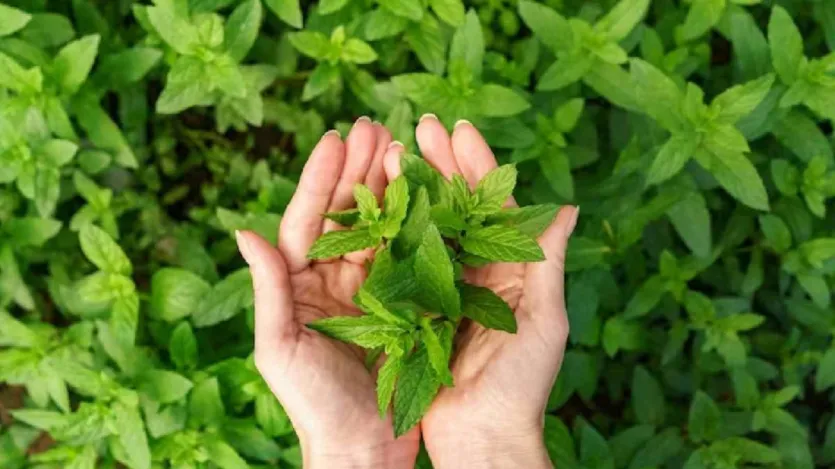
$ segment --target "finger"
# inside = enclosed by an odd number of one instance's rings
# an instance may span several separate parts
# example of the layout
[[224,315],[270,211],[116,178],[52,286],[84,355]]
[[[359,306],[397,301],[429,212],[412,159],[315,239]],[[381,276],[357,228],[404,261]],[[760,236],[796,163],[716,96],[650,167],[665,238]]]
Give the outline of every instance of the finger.
[[286,264],[279,251],[259,236],[249,231],[236,231],[236,238],[239,250],[249,266],[253,282],[255,311],[255,349],[256,361],[269,360],[278,351],[284,348],[282,343],[296,337],[296,324],[293,316],[292,289]]
[[452,174],[461,173],[455,160],[449,134],[442,124],[434,114],[426,114],[421,117],[416,130],[416,139],[421,152],[425,159],[448,179],[452,177]]
[[[386,151],[391,140],[391,135],[387,129],[379,123],[374,123],[373,125],[376,137],[376,145],[373,157],[365,179],[365,184],[375,195],[379,201],[383,201],[386,184],[386,178],[383,161]],[[375,248],[369,248],[364,250],[347,254],[343,257],[346,261],[361,265],[372,258],[375,252]]]
[[[456,123],[452,136],[452,146],[457,164],[471,188],[475,188],[480,180],[488,173],[499,166],[491,149],[481,134],[469,121],[460,120]],[[516,206],[515,202],[512,197],[508,200],[507,206]]]
[[[327,211],[338,211],[347,209],[354,206],[353,190],[356,184],[364,183],[376,149],[376,133],[373,125],[368,117],[361,117],[356,121],[345,142],[345,163],[341,174]],[[330,220],[325,220],[323,232],[328,232],[339,228],[338,224]]]
[[286,209],[281,223],[278,246],[290,272],[294,274],[308,265],[307,252],[322,231],[323,214],[327,209],[340,176],[345,159],[344,145],[337,131],[333,130],[326,133],[314,149],[304,168],[296,191]]
[[404,145],[398,141],[394,141],[389,144],[384,156],[384,167],[386,175],[386,179],[390,182],[397,178],[401,173],[401,168],[400,164],[402,155],[405,150]]
[[[527,264],[525,274],[524,297],[528,314],[520,318],[519,328],[527,327],[537,330],[538,334],[563,341],[568,332],[568,324],[565,306],[564,287],[564,273],[565,257],[568,241],[576,225],[579,207],[565,206],[560,211],[556,219],[538,240],[546,258],[543,262]],[[522,320],[529,320],[527,325]]]
[[372,161],[365,179],[365,183],[378,198],[378,200],[382,200],[386,185],[386,176],[384,168],[384,157],[392,138],[391,133],[381,123],[373,123],[376,137],[376,146]]

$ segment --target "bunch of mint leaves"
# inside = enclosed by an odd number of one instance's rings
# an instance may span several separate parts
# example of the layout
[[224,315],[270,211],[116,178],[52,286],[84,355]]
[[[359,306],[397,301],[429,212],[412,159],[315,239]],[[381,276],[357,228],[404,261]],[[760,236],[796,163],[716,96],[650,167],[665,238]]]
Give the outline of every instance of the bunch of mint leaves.
[[441,386],[455,386],[449,364],[452,355],[454,334],[463,320],[469,319],[489,328],[515,334],[517,326],[513,312],[504,300],[488,288],[466,282],[464,272],[465,267],[479,267],[494,262],[534,262],[546,259],[536,239],[552,223],[558,209],[557,205],[536,205],[524,207],[504,207],[516,185],[517,171],[513,165],[505,165],[490,171],[472,191],[466,180],[457,174],[449,181],[421,158],[407,154],[401,161],[403,174],[388,184],[381,209],[372,191],[360,183],[354,187],[357,208],[324,215],[349,229],[330,231],[319,238],[307,254],[310,259],[326,259],[369,248],[377,249],[367,278],[354,297],[354,302],[364,314],[359,316],[338,316],[314,321],[307,326],[332,338],[368,349],[368,364],[373,367],[384,352],[385,359],[377,374],[377,399],[381,417],[385,417],[392,402],[395,435],[399,436],[411,429],[424,415]]

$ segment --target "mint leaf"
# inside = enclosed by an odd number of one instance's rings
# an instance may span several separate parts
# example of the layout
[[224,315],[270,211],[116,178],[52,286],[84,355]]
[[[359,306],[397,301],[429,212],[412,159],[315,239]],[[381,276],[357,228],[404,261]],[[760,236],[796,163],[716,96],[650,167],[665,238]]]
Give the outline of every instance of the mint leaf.
[[803,51],[803,40],[801,35],[788,12],[781,6],[775,5],[772,10],[768,25],[768,41],[771,51],[772,63],[777,74],[784,83],[791,84],[796,80],[800,72],[800,68],[804,58]]
[[708,153],[709,157],[699,161],[701,165],[707,168],[725,190],[742,203],[752,208],[765,211],[769,209],[768,196],[762,181],[756,169],[747,157],[742,153],[718,147],[711,142],[708,148],[716,153]]
[[537,238],[553,223],[559,210],[559,206],[554,204],[544,204],[521,207],[506,208],[487,217],[485,223],[489,225],[492,224],[498,224],[513,227],[523,234],[532,237]]
[[32,16],[24,11],[0,3],[0,37],[11,35],[16,32],[25,27],[27,23],[31,20]]
[[459,317],[461,312],[460,298],[455,285],[454,269],[445,245],[438,230],[434,225],[430,224],[426,229],[421,243],[416,252],[413,266],[415,278],[422,293],[419,300],[427,305],[434,312],[442,312],[453,318]]
[[752,112],[762,101],[766,96],[772,87],[774,80],[773,74],[768,74],[744,84],[731,87],[715,98],[711,103],[711,107],[719,110],[718,118],[727,123],[733,123]]
[[384,202],[385,228],[383,236],[390,239],[396,237],[400,230],[402,224],[406,217],[409,204],[409,191],[407,179],[401,175],[389,184],[385,191]]
[[439,389],[441,384],[438,380],[429,360],[428,352],[425,346],[421,345],[410,355],[406,358],[395,390],[393,415],[395,436],[399,437],[416,425],[426,412]]
[[688,434],[691,440],[695,442],[706,441],[711,441],[715,439],[719,436],[722,422],[720,409],[709,395],[697,389],[691,405],[688,418]]
[[619,41],[625,38],[641,20],[645,15],[650,4],[650,0],[621,0],[602,18],[595,25],[595,29],[599,31],[604,31],[609,39],[613,41]]
[[353,208],[340,211],[326,213],[322,216],[346,227],[351,227],[359,221],[360,217],[360,213],[358,209]]
[[355,296],[355,302],[362,310],[371,315],[374,315],[392,324],[398,324],[408,326],[409,322],[407,318],[401,317],[388,309],[381,301],[376,298],[364,288],[360,288]]
[[118,441],[124,452],[127,459],[131,466],[137,469],[151,469],[151,452],[142,417],[137,407],[120,402],[114,405],[111,412],[111,422]]
[[239,313],[243,308],[251,306],[253,302],[253,295],[251,275],[248,268],[243,268],[226,277],[220,282],[214,285],[210,291],[204,295],[191,316],[196,327],[205,327],[214,325],[227,320]]
[[441,173],[432,167],[424,160],[412,154],[404,154],[401,158],[401,167],[402,173],[407,179],[411,188],[419,188],[424,185],[432,205],[446,202],[450,197],[448,183]]
[[395,391],[395,384],[405,362],[403,352],[399,354],[389,355],[378,371],[377,378],[377,395],[379,415],[383,419],[387,413]]
[[494,261],[503,262],[532,262],[544,260],[545,256],[535,239],[525,235],[515,228],[499,225],[495,225],[468,231],[461,241],[461,245],[466,252]]
[[271,10],[283,21],[291,26],[298,28],[302,28],[303,18],[299,0],[265,0],[267,7]]
[[666,181],[680,172],[693,155],[700,142],[698,136],[693,134],[673,134],[661,148],[650,167],[647,176],[647,185],[657,184]]
[[150,398],[159,403],[164,404],[178,401],[184,398],[192,388],[193,385],[191,381],[179,374],[171,371],[163,370],[151,370],[143,373],[140,377],[139,390]]
[[379,219],[381,212],[377,200],[375,196],[368,187],[362,184],[356,184],[353,189],[353,194],[357,204],[357,208],[360,214],[361,219],[368,221],[375,221]]
[[572,49],[574,46],[574,36],[568,20],[551,8],[534,1],[526,0],[519,0],[519,15],[524,22],[533,32],[535,37],[541,41],[554,52],[560,52]]
[[632,381],[631,390],[633,394],[632,404],[637,418],[639,422],[656,425],[660,425],[664,422],[666,411],[665,401],[662,389],[657,380],[642,366],[637,366],[634,370]]
[[517,325],[514,313],[505,301],[488,288],[463,283],[460,287],[462,306],[462,314],[487,328],[505,331],[511,333],[516,333]]
[[411,207],[408,211],[407,217],[398,234],[393,247],[398,257],[405,257],[412,254],[422,242],[427,225],[431,223],[430,205],[430,201],[427,189],[421,186],[411,198]]
[[484,59],[485,47],[483,34],[481,24],[475,10],[471,10],[465,15],[463,24],[455,31],[451,40],[449,57],[450,65],[458,61],[464,64],[471,73],[473,77],[478,78],[482,75],[482,70]]
[[409,259],[403,260],[395,260],[390,247],[378,252],[372,265],[368,276],[361,288],[384,304],[407,300],[417,294],[418,286],[415,280],[412,263]]
[[88,260],[105,272],[117,274],[130,275],[132,271],[132,266],[130,261],[127,257],[124,252],[108,234],[101,229],[91,224],[83,227],[79,233],[79,240],[81,248]]
[[198,357],[198,347],[197,340],[189,323],[184,321],[175,327],[171,334],[169,341],[168,347],[171,360],[178,369],[191,369],[197,367]]
[[335,339],[355,344],[365,348],[373,348],[385,346],[397,340],[400,335],[408,331],[401,326],[390,322],[385,318],[375,315],[363,315],[361,316],[348,316],[319,319],[307,324],[307,327]]
[[439,381],[446,386],[453,386],[453,378],[450,371],[448,361],[448,355],[440,339],[433,329],[431,321],[428,317],[423,317],[421,323],[421,335],[423,342],[428,354],[430,363]]
[[151,280],[151,312],[154,317],[170,322],[177,321],[190,315],[196,310],[197,306],[211,288],[208,282],[192,272],[177,268],[164,268],[155,272]]
[[66,94],[71,94],[75,93],[88,77],[98,51],[100,39],[99,35],[91,35],[72,42],[63,47],[57,54],[53,63],[53,73],[59,78],[62,89]]
[[348,253],[357,251],[376,246],[381,240],[372,236],[367,229],[358,229],[354,230],[339,230],[326,233],[315,242],[306,256],[310,259],[327,259],[341,256]]
[[230,57],[235,61],[239,62],[245,58],[255,42],[260,28],[263,12],[260,0],[246,0],[237,7],[228,18],[225,27],[224,38],[225,48]]
[[474,191],[477,203],[471,213],[475,215],[489,215],[500,210],[503,205],[508,201],[516,184],[517,171],[514,165],[503,165],[487,173],[479,182]]

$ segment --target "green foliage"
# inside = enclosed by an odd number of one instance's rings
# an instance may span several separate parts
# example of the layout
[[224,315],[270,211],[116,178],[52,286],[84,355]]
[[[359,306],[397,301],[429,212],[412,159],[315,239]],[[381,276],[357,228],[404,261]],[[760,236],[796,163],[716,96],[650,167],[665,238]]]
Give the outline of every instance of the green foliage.
[[[670,0],[425,0],[287,0],[0,0],[0,469],[185,468],[301,467],[300,445],[287,416],[252,364],[252,289],[231,234],[251,228],[271,241],[309,153],[326,129],[346,130],[362,114],[382,122],[413,153],[415,123],[423,112],[434,112],[451,131],[457,119],[468,119],[482,130],[502,166],[474,188],[461,177],[447,181],[413,154],[400,161],[405,176],[391,184],[381,201],[358,188],[358,208],[326,215],[348,229],[329,232],[309,254],[317,259],[382,245],[355,302],[366,315],[315,325],[323,333],[372,347],[388,357],[377,376],[380,413],[392,408],[398,434],[415,425],[441,386],[450,383],[448,364],[455,323],[469,319],[509,333],[516,331],[514,314],[494,292],[462,283],[460,267],[499,261],[536,261],[543,255],[535,242],[563,204],[579,204],[583,212],[566,257],[569,347],[545,417],[546,446],[557,468],[814,468],[835,464],[833,313],[835,159],[833,149],[835,3],[827,1]],[[499,210],[511,191],[521,207]]]

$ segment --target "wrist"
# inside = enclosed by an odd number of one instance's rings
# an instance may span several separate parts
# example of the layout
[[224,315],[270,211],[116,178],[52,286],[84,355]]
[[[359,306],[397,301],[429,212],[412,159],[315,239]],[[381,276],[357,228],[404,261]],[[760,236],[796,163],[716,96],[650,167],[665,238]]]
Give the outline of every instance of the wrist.
[[435,468],[440,469],[465,467],[475,469],[508,468],[544,469],[553,467],[545,445],[542,428],[517,429],[495,429],[459,430],[459,436],[455,438],[433,436],[426,440],[426,447]]
[[391,469],[410,468],[414,466],[417,450],[417,443],[413,441],[411,445],[396,440],[386,441],[353,441],[340,443],[335,441],[319,442],[306,439],[300,439],[303,461],[305,469],[366,469],[370,468]]

